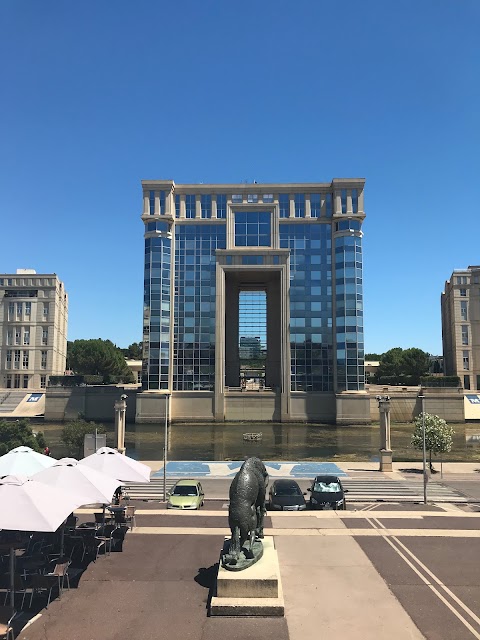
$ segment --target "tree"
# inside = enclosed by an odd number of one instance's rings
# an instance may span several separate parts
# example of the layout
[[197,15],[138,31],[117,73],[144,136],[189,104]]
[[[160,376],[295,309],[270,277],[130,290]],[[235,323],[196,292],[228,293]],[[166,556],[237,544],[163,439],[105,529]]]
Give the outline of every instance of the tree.
[[410,378],[409,384],[419,384],[421,376],[425,374],[429,369],[430,363],[430,355],[418,348],[411,348],[404,350],[398,346],[388,351],[380,356],[380,364],[375,376],[376,380],[387,377],[395,378],[394,383],[402,382],[402,378]]
[[83,458],[84,444],[84,438],[86,434],[95,433],[95,430],[100,433],[105,433],[106,429],[103,425],[92,422],[88,422],[81,418],[76,419],[65,424],[62,431],[61,438],[67,448],[70,455],[78,459]]
[[404,350],[401,356],[402,366],[402,372],[404,375],[408,375],[415,379],[415,384],[419,382],[420,377],[428,372],[430,365],[430,359],[429,354],[418,348],[411,348]]
[[364,357],[366,361],[380,361],[382,357],[382,355],[381,354],[373,353],[366,353]]
[[126,359],[137,360],[141,360],[143,353],[143,342],[136,342],[138,343],[133,343],[126,349],[121,349],[123,354]]
[[45,439],[42,432],[34,434],[28,419],[22,419],[14,421],[0,420],[0,455],[3,455],[14,448],[21,446],[27,446],[38,452],[42,452],[46,445]]
[[380,357],[380,364],[376,373],[376,377],[380,378],[386,376],[393,376],[397,377],[401,375],[402,371],[402,361],[401,357],[403,349],[399,347],[389,350]]
[[104,382],[116,382],[120,381],[127,382],[133,382],[133,375],[127,365],[121,350],[114,345],[110,340],[94,339],[88,340],[78,340],[68,343],[68,360],[69,368],[74,370],[76,374],[85,375],[96,375],[103,376]]
[[429,466],[432,473],[434,472],[432,461],[432,454],[444,453],[450,451],[453,443],[454,428],[448,425],[445,420],[436,415],[425,413],[416,417],[414,421],[414,429],[411,440],[412,446],[416,449],[423,450],[423,421],[422,416],[424,416],[425,426],[425,437],[426,449],[429,453]]

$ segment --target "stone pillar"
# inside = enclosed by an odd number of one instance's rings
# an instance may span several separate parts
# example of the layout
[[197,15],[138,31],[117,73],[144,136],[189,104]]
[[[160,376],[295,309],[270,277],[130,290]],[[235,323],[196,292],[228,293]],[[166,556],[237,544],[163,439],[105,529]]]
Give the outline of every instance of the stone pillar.
[[126,410],[126,395],[122,395],[120,400],[116,400],[114,405],[115,413],[115,442],[116,448],[120,454],[125,455],[125,432]]
[[393,472],[392,461],[392,457],[390,433],[390,400],[389,396],[377,396],[379,406],[380,418],[380,471],[385,472]]

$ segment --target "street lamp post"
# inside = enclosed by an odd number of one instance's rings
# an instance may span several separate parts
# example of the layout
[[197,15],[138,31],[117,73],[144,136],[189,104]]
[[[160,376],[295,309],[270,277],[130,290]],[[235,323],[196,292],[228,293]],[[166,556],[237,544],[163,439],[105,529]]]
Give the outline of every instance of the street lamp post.
[[390,398],[387,394],[386,396],[375,396],[378,403],[380,415],[380,472],[392,472],[393,470],[390,430]]
[[425,419],[425,408],[424,404],[425,398],[422,392],[422,394],[418,396],[421,400],[422,422],[423,451],[423,483],[424,503],[426,506],[427,502],[427,484],[428,478],[427,474],[426,451],[426,442]]
[[169,406],[169,402],[170,394],[166,393],[165,396],[165,411],[164,434],[163,462],[163,501],[166,502],[166,477],[167,455],[168,429]]
[[[128,396],[125,394],[121,394],[120,400],[116,400],[114,405],[115,413],[115,444],[119,453],[125,455],[125,438],[126,406],[126,400]],[[95,451],[97,448],[97,432],[95,432]]]

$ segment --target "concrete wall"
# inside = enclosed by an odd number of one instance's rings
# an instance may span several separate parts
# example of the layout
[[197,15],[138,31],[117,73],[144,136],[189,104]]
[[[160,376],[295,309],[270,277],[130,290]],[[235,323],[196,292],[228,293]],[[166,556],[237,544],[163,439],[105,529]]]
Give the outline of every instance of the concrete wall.
[[336,417],[336,411],[335,398],[334,394],[322,393],[312,394],[314,393],[292,392],[290,402],[290,418],[292,422],[310,422],[335,423]]
[[344,392],[336,395],[336,425],[359,425],[371,423],[370,400],[369,396],[364,393],[352,393]]
[[[370,411],[371,419],[377,422],[379,418],[378,400],[374,399],[376,395],[389,395],[391,399],[391,422],[411,422],[421,411],[421,400],[417,397],[421,391],[419,387],[415,388],[383,387],[369,388],[370,398]],[[426,413],[437,415],[449,422],[463,423],[465,419],[464,413],[463,388],[423,388],[425,399],[424,404]]]
[[275,422],[280,420],[280,393],[262,391],[264,392],[229,392],[225,394],[225,421],[242,421],[246,420],[259,421]]
[[133,389],[113,386],[94,386],[90,387],[75,387],[71,388],[55,387],[46,388],[45,407],[45,421],[61,421],[77,419],[80,413],[86,420],[109,422],[114,422],[115,417],[114,406],[115,401],[120,399],[121,394],[127,394],[127,413],[126,418],[127,422],[135,422],[136,399],[137,391]]

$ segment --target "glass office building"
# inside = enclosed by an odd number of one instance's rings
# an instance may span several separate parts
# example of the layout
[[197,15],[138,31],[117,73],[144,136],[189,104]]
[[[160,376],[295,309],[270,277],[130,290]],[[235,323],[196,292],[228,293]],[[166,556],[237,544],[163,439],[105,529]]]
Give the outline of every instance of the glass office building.
[[[172,181],[143,181],[143,220],[145,227],[145,257],[142,395],[145,403],[155,395],[171,396],[171,417],[181,419],[307,421],[314,420],[338,421],[339,398],[364,398],[364,364],[362,266],[363,179],[335,179],[330,183],[276,184],[176,184]],[[358,410],[357,422],[365,421],[366,404],[358,401],[349,405],[348,412]]]

